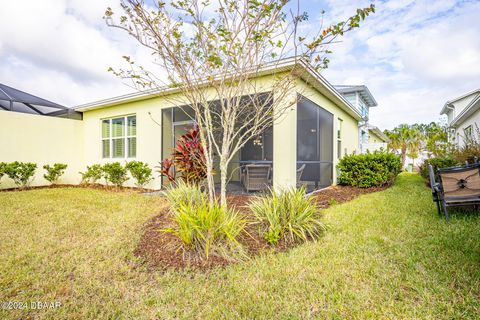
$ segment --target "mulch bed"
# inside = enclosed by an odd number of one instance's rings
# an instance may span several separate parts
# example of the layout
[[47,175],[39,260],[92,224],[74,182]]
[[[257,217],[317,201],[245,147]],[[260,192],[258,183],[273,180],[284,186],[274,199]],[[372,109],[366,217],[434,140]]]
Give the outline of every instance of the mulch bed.
[[[143,234],[134,254],[139,257],[145,260],[147,265],[150,270],[182,269],[189,269],[207,271],[212,269],[224,267],[235,262],[224,258],[220,256],[215,256],[211,255],[208,260],[203,259],[192,253],[185,251],[181,248],[181,241],[174,235],[159,231],[173,226],[167,208],[165,210],[149,220],[145,225],[143,229]],[[389,187],[390,185],[372,188],[358,188],[347,186],[334,186],[317,191],[313,195],[319,208],[327,208],[332,205],[349,201],[360,195],[380,191]],[[267,244],[265,240],[259,235],[255,225],[249,224],[246,228],[246,233],[239,240],[242,244],[250,257],[269,252],[281,252],[286,251],[295,245],[282,242],[273,247]],[[229,204],[245,215],[247,219],[252,216],[247,206],[252,197],[249,195],[230,195],[227,200]]]
[[360,188],[348,186],[333,186],[323,189],[317,191],[312,195],[315,197],[318,208],[324,209],[329,207],[334,204],[338,204],[346,202],[352,200],[360,195],[384,190],[391,186],[391,183],[383,186],[378,187],[364,188]]

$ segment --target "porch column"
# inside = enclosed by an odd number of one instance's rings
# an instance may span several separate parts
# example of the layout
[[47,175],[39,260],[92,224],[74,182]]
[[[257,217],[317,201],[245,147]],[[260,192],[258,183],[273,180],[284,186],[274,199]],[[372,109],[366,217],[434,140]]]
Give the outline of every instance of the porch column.
[[296,92],[293,92],[291,98],[283,100],[281,105],[275,105],[276,110],[281,113],[274,123],[273,128],[273,185],[275,189],[289,188],[296,187],[296,172],[297,150],[296,146],[297,128],[297,117],[296,96]]

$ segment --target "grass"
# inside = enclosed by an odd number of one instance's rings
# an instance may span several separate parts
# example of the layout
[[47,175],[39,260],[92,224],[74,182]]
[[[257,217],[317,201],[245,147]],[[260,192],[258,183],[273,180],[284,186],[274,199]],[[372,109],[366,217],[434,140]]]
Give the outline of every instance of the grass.
[[38,317],[50,319],[79,318],[130,318],[141,319],[164,318],[327,318],[476,319],[480,313],[480,219],[478,214],[455,214],[449,223],[437,215],[428,190],[418,175],[402,174],[394,186],[384,191],[362,196],[348,203],[333,206],[325,211],[324,222],[330,226],[324,237],[315,243],[307,243],[283,254],[270,254],[205,274],[186,271],[150,272],[132,253],[140,236],[138,231],[144,222],[157,213],[164,204],[160,199],[131,193],[113,193],[96,190],[69,188],[0,193],[0,301],[60,301],[63,305],[59,309],[37,310],[0,310],[0,319]]

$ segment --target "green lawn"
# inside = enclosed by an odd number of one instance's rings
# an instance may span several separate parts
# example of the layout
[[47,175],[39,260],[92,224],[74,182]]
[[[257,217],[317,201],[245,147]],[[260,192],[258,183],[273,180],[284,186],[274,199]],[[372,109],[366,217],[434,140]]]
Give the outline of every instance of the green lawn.
[[480,218],[475,215],[454,215],[449,223],[437,215],[428,190],[418,175],[402,174],[394,186],[384,191],[362,196],[351,202],[335,206],[325,211],[325,221],[330,228],[320,242],[305,244],[283,254],[271,254],[206,274],[190,272],[150,272],[132,253],[140,236],[138,231],[144,222],[161,210],[163,204],[160,199],[131,193],[118,193],[76,188],[52,189],[0,193],[0,301],[60,301],[63,305],[59,309],[37,310],[0,310],[0,319],[35,318],[59,319],[72,318],[83,319],[226,318],[331,318],[472,319],[480,317]]

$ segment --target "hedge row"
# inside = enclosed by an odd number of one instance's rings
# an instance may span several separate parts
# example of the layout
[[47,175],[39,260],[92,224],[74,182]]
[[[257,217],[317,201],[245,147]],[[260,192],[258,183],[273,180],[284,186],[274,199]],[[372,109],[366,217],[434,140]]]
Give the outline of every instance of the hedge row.
[[392,153],[381,151],[376,151],[372,153],[347,155],[342,158],[337,166],[340,172],[338,179],[338,183],[342,185],[351,185],[351,186],[364,188],[385,185],[392,182],[401,171],[401,162],[400,157]]
[[152,170],[147,164],[140,161],[132,161],[126,163],[125,166],[118,162],[109,163],[104,165],[96,164],[91,166],[87,166],[87,170],[84,172],[80,172],[83,184],[87,183],[97,183],[100,179],[104,178],[107,184],[112,184],[119,187],[128,180],[128,172],[135,181],[136,187],[142,188],[153,179]]
[[[145,163],[138,161],[126,162],[125,166],[118,162],[110,163],[103,165],[96,164],[91,166],[87,166],[87,171],[80,173],[82,177],[82,183],[96,183],[99,179],[104,178],[107,184],[112,184],[116,186],[122,186],[124,182],[129,179],[128,172],[135,181],[136,186],[142,188],[153,179],[152,174],[152,169]],[[29,186],[35,175],[37,168],[37,164],[29,162],[20,162],[16,161],[10,163],[0,162],[0,182],[3,176],[6,176],[13,180],[16,185],[21,188]],[[64,173],[67,168],[67,164],[55,163],[56,164],[43,166],[46,172],[43,177],[48,181],[53,184],[57,183],[59,179]]]

